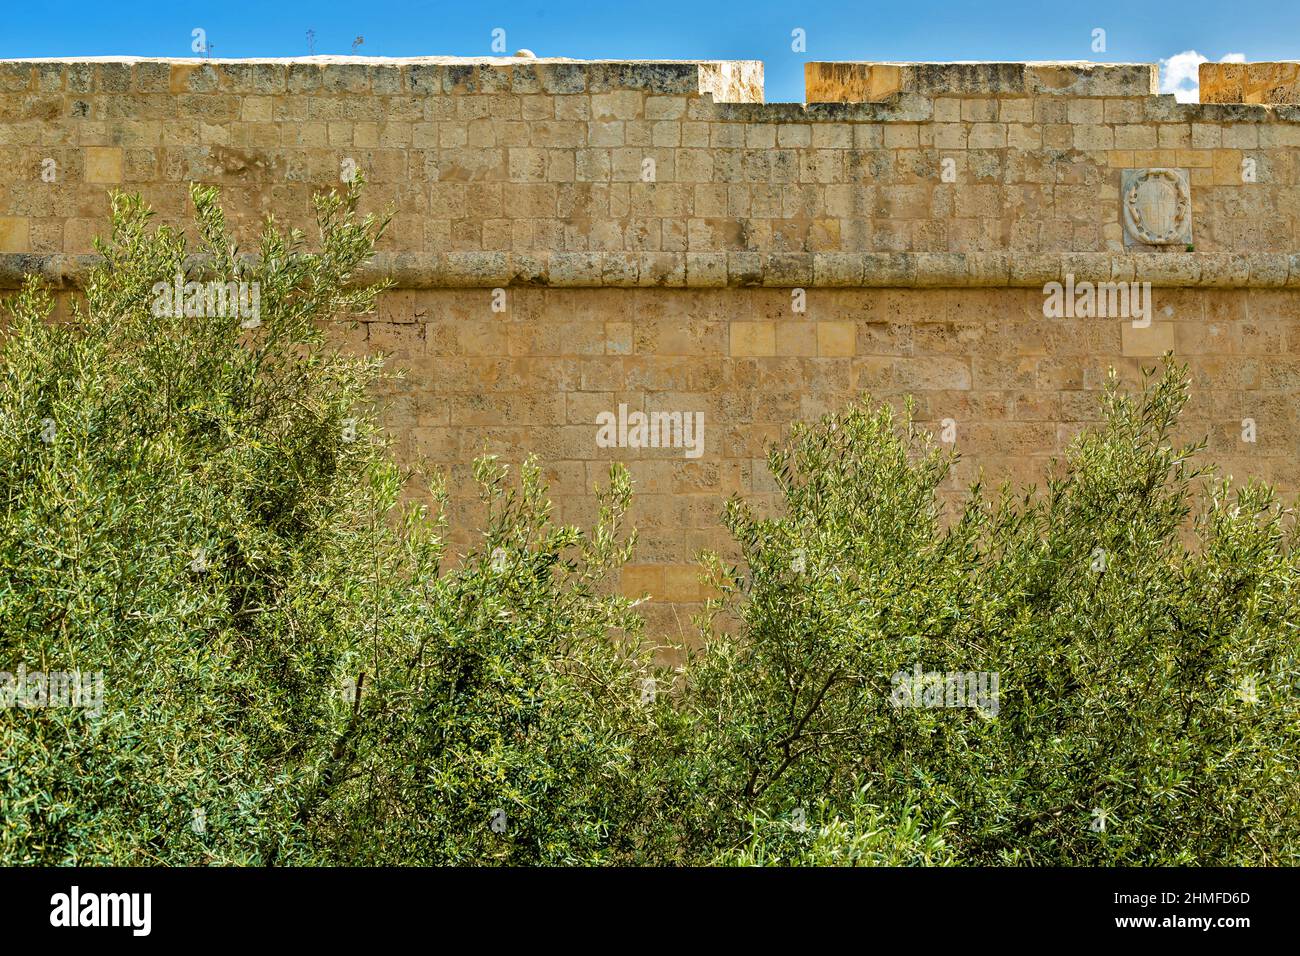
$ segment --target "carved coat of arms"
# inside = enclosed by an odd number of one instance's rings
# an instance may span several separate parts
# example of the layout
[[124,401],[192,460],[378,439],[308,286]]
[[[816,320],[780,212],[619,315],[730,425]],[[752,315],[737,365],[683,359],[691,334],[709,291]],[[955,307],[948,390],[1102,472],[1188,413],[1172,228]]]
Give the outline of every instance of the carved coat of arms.
[[1121,198],[1125,245],[1161,246],[1188,244],[1192,242],[1190,189],[1186,170],[1170,168],[1147,168],[1123,171]]

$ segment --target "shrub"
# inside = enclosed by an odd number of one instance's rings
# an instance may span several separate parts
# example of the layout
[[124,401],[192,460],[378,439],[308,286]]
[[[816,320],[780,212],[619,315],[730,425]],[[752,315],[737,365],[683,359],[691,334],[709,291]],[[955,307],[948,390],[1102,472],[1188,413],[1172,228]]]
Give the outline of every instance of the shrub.
[[880,866],[955,865],[957,861],[943,834],[953,823],[951,811],[928,828],[914,805],[906,805],[897,811],[887,811],[868,802],[869,788],[863,787],[852,790],[844,816],[832,811],[832,801],[823,795],[811,811],[800,806],[785,818],[773,819],[757,812],[748,820],[749,836],[744,844],[719,856],[719,864],[742,866]]
[[260,326],[231,308],[160,309],[158,292],[177,280],[198,281],[183,236],[166,227],[150,230],[150,213],[136,197],[112,197],[113,235],[97,245],[103,257],[69,322],[49,322],[52,299],[32,282],[11,302],[0,391],[0,486],[6,514],[0,525],[0,660],[46,671],[103,672],[106,703],[97,718],[78,708],[0,711],[0,800],[3,806],[0,859],[14,863],[134,863],[255,862],[302,785],[301,768],[338,721],[326,692],[367,608],[357,568],[371,542],[358,532],[394,492],[394,473],[368,441],[348,442],[348,421],[374,375],[375,363],[327,350],[317,325],[320,317],[365,311],[376,290],[346,288],[351,272],[369,253],[382,224],[355,214],[356,194],[318,199],[321,253],[306,253],[301,234],[280,235],[269,222],[256,261],[246,261],[230,243],[213,189],[193,189],[208,281],[259,283]]
[[627,471],[615,467],[593,532],[553,525],[538,467],[525,463],[518,491],[508,488],[506,469],[487,457],[475,466],[489,515],[482,541],[442,576],[432,574],[441,553],[429,553],[424,572],[395,585],[381,600],[386,615],[400,619],[389,655],[404,666],[382,669],[374,694],[363,699],[358,728],[329,797],[313,815],[309,831],[337,863],[540,864],[627,862],[645,857],[654,838],[640,826],[655,779],[656,715],[666,704],[645,688],[656,672],[638,636],[640,622],[625,599],[601,587],[606,575],[630,555],[635,538],[621,539],[621,524],[631,496]]
[[[743,839],[752,827],[744,814],[785,815],[826,795],[832,808],[854,812],[855,779],[863,780],[889,820],[953,821],[944,838],[964,864],[1275,864],[1296,862],[1300,806],[1292,768],[1300,751],[1295,675],[1297,571],[1294,526],[1270,489],[1253,482],[1235,491],[1190,464],[1200,445],[1175,448],[1169,439],[1187,396],[1186,373],[1168,360],[1159,378],[1138,396],[1107,390],[1104,427],[1080,435],[1047,488],[1015,495],[1006,487],[989,502],[977,484],[955,522],[941,522],[935,493],[948,472],[949,459],[907,421],[863,403],[795,430],[788,447],[773,452],[769,463],[785,499],[780,517],[759,517],[740,501],[729,502],[725,518],[742,551],[744,571],[710,560],[717,585],[739,600],[737,636],[711,631],[708,650],[694,663],[689,704],[708,733],[701,782],[724,795],[708,826]],[[953,692],[909,695],[918,666],[924,674],[988,675],[986,707],[934,706],[964,700]]]
[[[257,257],[243,258],[229,241],[214,189],[193,189],[203,259],[190,259],[183,235],[149,227],[150,214],[137,197],[114,196],[112,236],[70,323],[51,322],[52,299],[32,282],[12,301],[0,394],[0,481],[7,509],[0,525],[0,658],[35,670],[104,672],[105,706],[98,716],[81,709],[0,709],[0,860],[12,863],[595,862],[642,853],[637,791],[651,780],[641,745],[655,736],[657,706],[641,704],[641,682],[655,674],[627,601],[601,590],[602,577],[627,557],[634,539],[619,536],[631,489],[625,471],[615,468],[598,528],[553,527],[537,467],[527,465],[517,491],[493,460],[477,465],[490,518],[482,546],[444,569],[443,519],[399,502],[412,476],[391,464],[365,395],[379,373],[378,361],[346,356],[326,343],[324,322],[371,309],[378,288],[350,287],[385,223],[356,213],[359,183],[343,196],[318,197],[319,253],[268,222]],[[257,283],[260,318],[224,309],[162,309],[178,274],[184,281]]]

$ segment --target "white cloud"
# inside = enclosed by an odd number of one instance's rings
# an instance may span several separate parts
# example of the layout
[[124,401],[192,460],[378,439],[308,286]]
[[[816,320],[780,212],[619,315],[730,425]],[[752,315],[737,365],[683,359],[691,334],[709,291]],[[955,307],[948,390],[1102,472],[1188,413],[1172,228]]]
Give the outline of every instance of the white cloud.
[[[1209,59],[1194,50],[1188,50],[1159,61],[1161,69],[1159,91],[1166,94],[1173,93],[1179,102],[1199,102],[1199,65]],[[1243,63],[1247,60],[1243,53],[1228,53],[1218,61],[1224,63]]]

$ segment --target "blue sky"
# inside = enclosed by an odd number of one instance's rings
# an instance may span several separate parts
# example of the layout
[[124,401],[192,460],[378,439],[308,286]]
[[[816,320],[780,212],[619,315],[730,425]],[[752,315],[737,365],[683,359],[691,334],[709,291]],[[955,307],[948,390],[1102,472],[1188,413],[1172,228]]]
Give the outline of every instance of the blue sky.
[[[428,0],[352,2],[277,0],[184,4],[134,0],[127,4],[65,0],[56,7],[11,0],[0,19],[0,58],[87,55],[190,56],[191,30],[203,28],[216,57],[291,56],[309,53],[307,31],[313,29],[315,53],[350,53],[355,37],[365,37],[358,53],[378,56],[489,55],[492,29],[503,27],[510,52],[525,46],[540,56],[591,58],[732,58],[764,60],[768,101],[803,99],[802,63],[807,60],[882,60],[1079,59],[1153,62],[1191,51],[1214,60],[1233,53],[1250,60],[1300,58],[1300,5],[1290,1],[1188,0],[1175,4],[1006,0],[1002,2],[830,3],[759,0],[619,0],[597,4],[540,0],[487,3]],[[807,52],[791,51],[791,30],[806,31]],[[1106,30],[1106,52],[1092,52],[1092,30]],[[1174,61],[1194,76],[1195,58]]]

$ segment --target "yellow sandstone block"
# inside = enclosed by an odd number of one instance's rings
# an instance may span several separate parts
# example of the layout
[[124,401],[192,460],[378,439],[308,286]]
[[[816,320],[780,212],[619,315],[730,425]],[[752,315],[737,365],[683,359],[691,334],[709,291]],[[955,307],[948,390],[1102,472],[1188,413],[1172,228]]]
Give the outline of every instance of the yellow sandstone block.
[[730,355],[735,356],[772,356],[776,354],[776,340],[775,321],[762,321],[760,322],[732,322],[730,328]]
[[648,594],[652,597],[659,597],[664,592],[664,567],[659,565],[625,565],[621,571],[621,588],[623,596],[635,598]]
[[1197,150],[1188,149],[1177,151],[1177,166],[1192,168],[1212,168],[1214,159],[1213,151],[1207,150]]
[[668,565],[663,567],[663,593],[654,595],[668,601],[681,602],[694,602],[700,600],[699,567],[692,565]]
[[806,62],[805,67],[805,96],[808,103],[836,103],[881,102],[901,89],[901,72],[898,66],[885,64],[819,62]]
[[84,176],[86,182],[107,184],[120,183],[123,177],[123,150],[119,147],[88,147],[86,150]]
[[28,218],[8,217],[0,217],[0,253],[18,253],[30,251],[30,227]]
[[1216,185],[1242,185],[1242,151],[1233,149],[1220,149],[1213,151],[1213,159],[1214,181]]
[[817,345],[816,322],[786,321],[777,324],[776,331],[777,354],[783,356],[814,356],[818,354]]
[[852,322],[831,321],[817,323],[818,355],[824,357],[851,357],[855,354],[856,334],[856,325]]
[[1149,327],[1134,327],[1131,321],[1123,321],[1121,329],[1122,354],[1127,357],[1157,357],[1174,349],[1175,331],[1174,322],[1153,322]]

